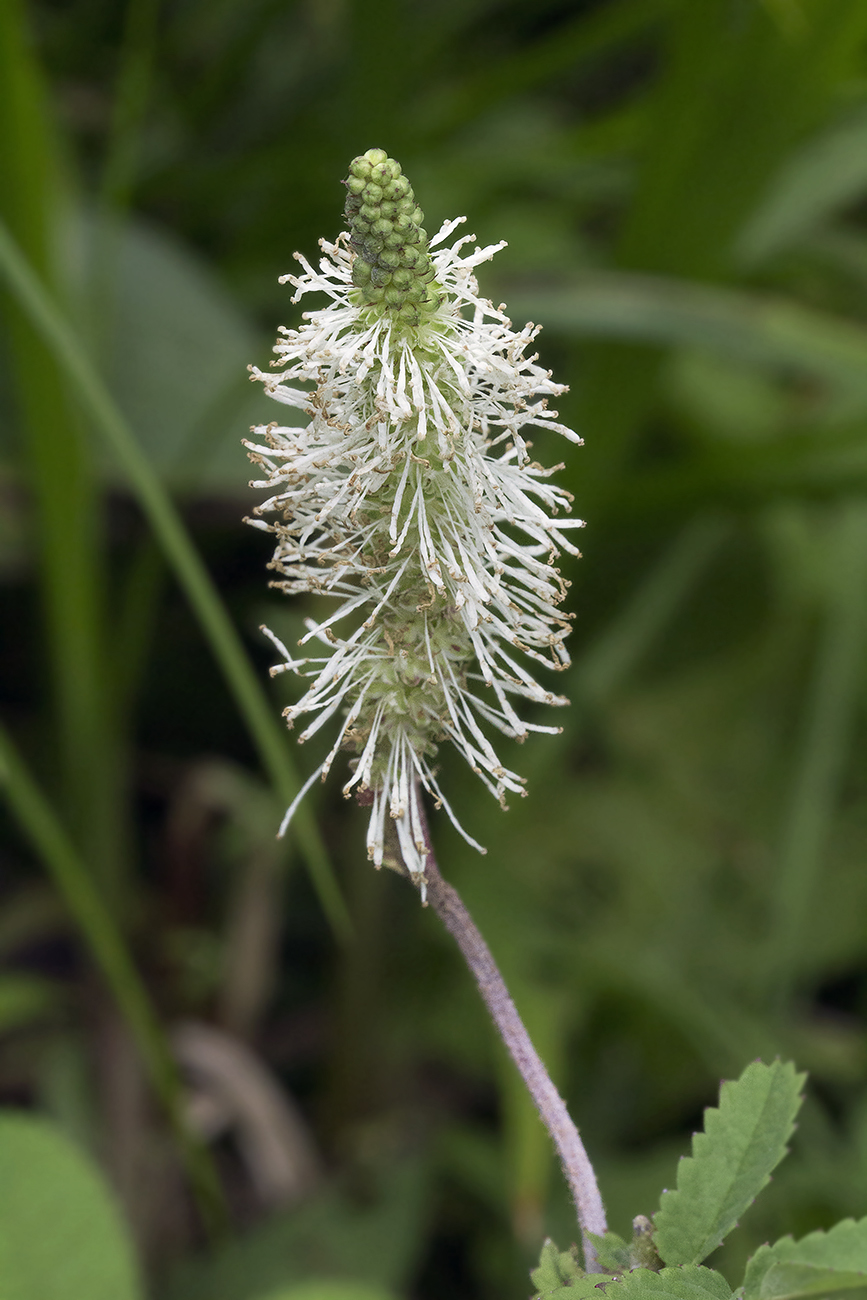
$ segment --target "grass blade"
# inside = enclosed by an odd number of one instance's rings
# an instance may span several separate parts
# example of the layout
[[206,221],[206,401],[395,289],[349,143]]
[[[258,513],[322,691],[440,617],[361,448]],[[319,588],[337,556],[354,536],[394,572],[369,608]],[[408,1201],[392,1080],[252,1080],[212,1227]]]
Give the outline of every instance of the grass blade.
[[[93,425],[115,455],[197,617],[250,732],[272,784],[287,804],[300,787],[282,730],[252,668],[239,637],[201,559],[192,544],[179,515],[123,417],[79,342],[72,328],[26,260],[4,224],[0,223],[0,275],[64,372]],[[323,845],[309,813],[302,809],[295,821],[296,832],[317,893],[335,934],[344,938],[350,926],[348,913]]]
[[867,331],[862,324],[781,298],[670,277],[611,271],[591,273],[555,289],[512,295],[509,305],[516,317],[528,316],[567,336],[606,338],[657,345],[696,348],[777,373],[795,372],[828,385],[853,412],[867,409]]
[[11,809],[54,880],[124,1016],[135,1039],[152,1086],[164,1106],[179,1142],[182,1158],[206,1220],[212,1229],[218,1229],[225,1216],[221,1193],[209,1155],[188,1130],[181,1115],[179,1082],[175,1065],[147,993],[114,922],[100,896],[88,870],[48,802],[26,768],[4,728],[0,724],[0,781]]
[[[11,364],[27,474],[36,510],[40,583],[47,654],[55,714],[52,719],[68,821],[88,863],[114,907],[123,906],[124,843],[123,756],[105,693],[104,576],[100,502],[89,449],[76,407],[48,348],[18,304],[3,294]],[[28,40],[25,8],[16,0],[0,7],[0,166],[5,181],[0,193],[0,217],[7,220],[34,267],[49,285],[57,279],[52,256],[53,220],[59,201],[57,150],[45,105],[46,91]]]
[[848,504],[837,524],[836,544],[829,577],[827,619],[807,708],[802,744],[784,831],[769,950],[770,974],[780,1001],[786,996],[797,976],[797,959],[821,865],[822,853],[833,821],[838,787],[847,751],[862,674],[867,628],[867,505],[860,501]]

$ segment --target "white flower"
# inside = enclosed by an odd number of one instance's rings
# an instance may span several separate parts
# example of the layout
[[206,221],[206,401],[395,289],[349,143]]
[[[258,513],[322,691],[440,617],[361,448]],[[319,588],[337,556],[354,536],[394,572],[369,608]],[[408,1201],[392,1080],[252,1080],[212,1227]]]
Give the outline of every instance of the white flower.
[[[281,834],[311,782],[326,775],[341,747],[358,755],[344,793],[358,792],[371,807],[367,849],[377,867],[383,862],[388,821],[394,824],[404,864],[422,884],[427,846],[418,804],[420,785],[443,807],[466,839],[440,789],[433,764],[439,742],[449,738],[501,803],[506,791],[523,793],[523,778],[502,766],[488,736],[490,728],[521,741],[531,731],[559,731],[521,720],[514,705],[520,699],[561,705],[567,702],[536,682],[525,660],[565,668],[568,621],[558,610],[566,589],[553,563],[560,549],[578,555],[565,533],[582,521],[555,517],[570,510],[570,495],[547,480],[553,472],[530,460],[525,435],[536,425],[580,442],[545,403],[563,391],[526,351],[539,330],[531,325],[516,333],[502,310],[480,297],[473,269],[504,245],[468,251],[473,235],[445,244],[463,219],[447,222],[429,245],[409,185],[382,151],[370,151],[351,166],[349,211],[352,232],[327,243],[317,271],[297,253],[305,274],[282,277],[296,287],[293,303],[312,291],[328,294],[329,306],[307,313],[299,330],[282,329],[276,346],[278,374],[251,371],[274,399],[305,414],[303,426],[259,426],[248,452],[268,475],[255,485],[271,493],[252,522],[278,537],[272,566],[280,575],[277,588],[336,598],[335,612],[319,621],[308,619],[302,645],[313,643],[322,653],[297,657],[269,632],[285,661],[271,672],[292,670],[311,681],[301,700],[284,712],[289,724],[311,714],[301,742],[342,710],[342,720],[331,751],[285,814]],[[384,243],[364,233],[372,227],[386,232]]]

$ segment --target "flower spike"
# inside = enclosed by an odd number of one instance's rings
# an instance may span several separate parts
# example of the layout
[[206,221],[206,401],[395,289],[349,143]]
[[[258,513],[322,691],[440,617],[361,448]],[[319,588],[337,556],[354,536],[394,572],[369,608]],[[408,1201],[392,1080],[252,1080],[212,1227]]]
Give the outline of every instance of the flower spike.
[[438,785],[434,761],[439,744],[450,739],[490,791],[504,804],[506,792],[523,793],[523,779],[502,765],[489,738],[490,729],[522,741],[530,731],[559,730],[521,721],[516,702],[566,704],[530,674],[527,659],[561,670],[570,662],[564,643],[570,620],[559,611],[566,587],[553,563],[561,550],[577,556],[569,534],[582,521],[559,517],[570,512],[570,494],[549,482],[551,472],[530,459],[526,432],[546,428],[581,443],[546,404],[565,390],[526,353],[539,331],[531,324],[516,332],[502,310],[481,297],[473,270],[503,246],[469,249],[472,234],[447,245],[459,222],[449,222],[429,241],[411,187],[395,161],[376,148],[354,160],[346,183],[348,232],[322,245],[318,271],[296,253],[304,274],[288,277],[296,302],[312,291],[328,295],[329,305],[305,313],[299,329],[281,328],[274,375],[250,368],[273,399],[307,416],[302,427],[272,424],[255,428],[247,451],[265,475],[255,484],[269,493],[251,523],[276,535],[273,585],[291,594],[308,593],[335,599],[335,612],[309,624],[301,643],[318,649],[297,659],[274,639],[288,667],[310,681],[305,695],[286,710],[287,723],[312,713],[302,741],[337,713],[344,721],[321,771],[323,780],[340,748],[354,756],[345,790],[370,806],[368,853],[378,867],[384,860],[389,822],[407,870],[422,884],[427,846],[418,801],[422,786],[458,825]]

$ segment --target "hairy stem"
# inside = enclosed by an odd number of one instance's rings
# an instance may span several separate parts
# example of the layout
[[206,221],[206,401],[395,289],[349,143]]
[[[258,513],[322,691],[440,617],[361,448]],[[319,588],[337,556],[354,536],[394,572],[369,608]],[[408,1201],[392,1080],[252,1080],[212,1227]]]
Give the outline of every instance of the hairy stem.
[[556,1149],[573,1198],[582,1233],[585,1265],[588,1272],[600,1272],[595,1250],[588,1234],[603,1235],[607,1229],[606,1218],[594,1171],[577,1129],[535,1048],[512,1000],[498,968],[481,934],[456,890],[444,880],[438,868],[426,823],[424,829],[428,849],[424,876],[427,900],[457,943],[474,977],[496,1027],[526,1085]]

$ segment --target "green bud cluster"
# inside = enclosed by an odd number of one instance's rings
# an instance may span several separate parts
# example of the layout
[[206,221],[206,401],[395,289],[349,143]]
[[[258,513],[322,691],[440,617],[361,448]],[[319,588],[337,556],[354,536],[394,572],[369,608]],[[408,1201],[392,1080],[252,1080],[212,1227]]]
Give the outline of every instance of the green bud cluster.
[[350,245],[356,255],[353,267],[353,281],[366,303],[387,309],[411,325],[416,325],[439,306],[440,300],[426,232],[421,226],[425,215],[416,203],[413,191],[399,164],[380,149],[371,149],[351,162],[349,176],[346,181],[347,193],[345,212],[350,234]]

